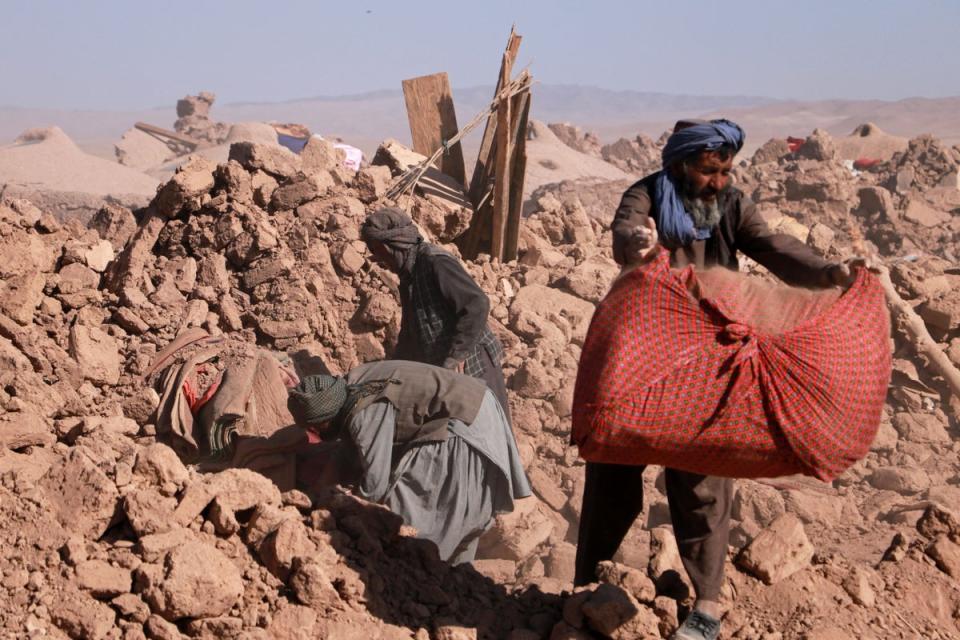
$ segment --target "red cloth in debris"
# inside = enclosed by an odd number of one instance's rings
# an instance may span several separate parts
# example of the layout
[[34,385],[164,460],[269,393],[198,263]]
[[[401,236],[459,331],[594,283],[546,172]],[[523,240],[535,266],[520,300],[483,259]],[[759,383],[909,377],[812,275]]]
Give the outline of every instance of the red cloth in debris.
[[853,164],[854,169],[861,170],[866,170],[871,168],[881,163],[883,160],[876,158],[870,158],[862,157],[855,160]]
[[797,138],[792,136],[788,136],[786,140],[788,145],[789,151],[792,153],[797,151],[803,144],[806,140],[803,138]]
[[186,378],[182,386],[182,391],[192,415],[196,417],[200,410],[216,393],[222,381],[222,373],[219,373],[210,384],[202,396],[198,394],[198,390],[195,386],[196,382],[195,376],[199,373],[209,371],[205,365],[199,365],[196,369],[193,375]]
[[841,296],[791,290],[774,302],[755,295],[741,295],[747,288],[723,286],[700,290],[696,272],[670,270],[667,253],[663,251],[649,263],[621,277],[596,310],[582,351],[574,398],[572,439],[586,460],[622,464],[655,464],[703,474],[733,477],[766,477],[802,473],[830,481],[867,453],[877,430],[891,372],[888,315],[881,286],[870,273],[861,269],[852,287]]

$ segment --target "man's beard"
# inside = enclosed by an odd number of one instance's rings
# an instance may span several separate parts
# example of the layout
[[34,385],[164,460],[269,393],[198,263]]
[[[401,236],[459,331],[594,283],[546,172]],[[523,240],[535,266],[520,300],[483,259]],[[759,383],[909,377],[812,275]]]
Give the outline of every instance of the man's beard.
[[694,194],[694,188],[685,177],[681,189],[680,197],[685,209],[692,219],[696,228],[713,228],[718,224],[722,216],[722,212],[719,205],[720,196],[730,188],[730,183],[714,195],[712,199],[706,200],[698,193]]
[[692,219],[696,228],[713,228],[718,224],[722,216],[718,197],[708,201],[701,198],[690,199],[684,195],[681,199],[685,209]]

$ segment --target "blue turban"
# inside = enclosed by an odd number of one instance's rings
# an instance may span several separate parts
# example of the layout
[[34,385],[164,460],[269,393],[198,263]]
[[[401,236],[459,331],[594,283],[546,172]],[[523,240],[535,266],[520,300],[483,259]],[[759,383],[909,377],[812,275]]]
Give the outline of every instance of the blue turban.
[[719,119],[693,125],[674,132],[668,140],[662,152],[663,169],[656,180],[654,197],[659,211],[658,233],[664,245],[670,248],[689,245],[696,240],[705,240],[711,236],[713,229],[695,227],[692,219],[686,211],[677,191],[677,186],[668,169],[673,162],[703,151],[714,151],[725,145],[732,146],[738,153],[743,146],[745,135],[743,131],[737,124],[725,119]]

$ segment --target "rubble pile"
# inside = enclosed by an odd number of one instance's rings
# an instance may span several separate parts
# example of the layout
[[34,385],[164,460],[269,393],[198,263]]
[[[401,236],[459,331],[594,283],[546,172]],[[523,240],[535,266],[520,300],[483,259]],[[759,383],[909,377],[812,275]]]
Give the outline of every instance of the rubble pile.
[[530,198],[525,204],[525,213],[530,214],[538,210],[548,209],[554,206],[550,200],[540,206],[540,199],[549,194],[561,202],[570,203],[573,207],[576,202],[584,209],[589,217],[598,221],[602,224],[609,224],[609,219],[618,206],[624,191],[636,181],[632,179],[613,181],[596,178],[582,178],[573,180],[566,180],[541,186],[532,193]]
[[[390,354],[400,326],[396,276],[368,262],[358,227],[367,213],[387,203],[383,194],[409,153],[394,142],[382,145],[372,165],[348,172],[330,142],[313,138],[298,156],[276,145],[233,143],[226,164],[197,157],[181,166],[144,210],[103,207],[87,226],[58,220],[22,199],[0,203],[0,408],[0,626],[6,636],[91,638],[625,638],[669,636],[693,599],[672,534],[662,471],[645,473],[646,507],[613,562],[602,564],[596,584],[575,590],[571,587],[584,466],[568,443],[573,388],[581,347],[595,306],[619,271],[611,256],[608,221],[625,181],[541,188],[521,228],[519,260],[504,265],[484,257],[465,265],[491,299],[491,326],[503,343],[514,430],[535,494],[495,520],[472,566],[448,567],[395,516],[336,487],[310,495],[278,487],[246,468],[201,474],[157,441],[154,413],[160,398],[140,380],[158,351],[184,329],[199,327],[289,354],[302,375],[326,368],[335,373]],[[895,383],[871,454],[830,486],[804,478],[737,482],[725,601],[734,608],[725,622],[726,636],[750,640],[885,637],[951,638],[960,633],[960,531],[953,508],[960,503],[957,412],[945,390],[897,333]],[[857,176],[842,164],[828,135],[816,131],[795,154],[773,141],[737,169],[737,179],[775,227],[794,234],[831,259],[850,255],[853,224],[889,259],[900,294],[914,303],[954,362],[960,366],[960,334],[954,252],[960,204],[944,210],[943,184],[922,178],[903,194],[884,187],[893,167],[910,166],[922,177],[939,171],[932,144],[913,140],[907,154]],[[473,213],[461,203],[417,192],[399,197],[429,239],[451,249]],[[907,215],[912,197],[946,218],[929,227]]]
[[209,111],[215,100],[215,94],[204,91],[195,96],[189,95],[178,101],[176,107],[177,119],[174,124],[174,130],[195,140],[213,145],[220,144],[226,141],[230,124],[210,120]]
[[608,162],[627,174],[641,177],[659,169],[661,165],[661,151],[669,135],[665,133],[656,141],[641,133],[633,139],[621,138],[612,143],[602,144],[597,136],[590,132],[584,132],[580,128],[568,123],[552,123],[547,126],[556,135],[559,140],[572,149]]
[[599,157],[602,146],[598,137],[591,132],[585,132],[580,128],[569,123],[550,123],[547,126],[557,137],[564,144],[582,153]]
[[643,134],[639,134],[633,139],[621,138],[614,142],[603,146],[600,153],[602,158],[626,172],[634,175],[643,176],[658,170],[662,164],[661,152],[669,134],[662,135],[660,139],[655,141]]

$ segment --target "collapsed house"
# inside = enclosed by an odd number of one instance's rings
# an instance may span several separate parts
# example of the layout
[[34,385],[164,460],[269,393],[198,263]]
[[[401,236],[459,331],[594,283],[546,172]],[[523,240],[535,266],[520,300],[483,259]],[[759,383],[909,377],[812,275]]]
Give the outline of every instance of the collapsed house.
[[[319,363],[335,372],[389,353],[400,323],[393,276],[366,262],[358,224],[403,173],[396,144],[384,145],[378,157],[394,160],[347,173],[329,142],[311,140],[300,155],[268,145],[237,143],[221,166],[198,158],[183,166],[143,211],[107,206],[85,227],[74,221],[63,223],[23,199],[6,199],[0,213],[4,261],[0,324],[3,367],[2,490],[5,598],[0,617],[7,632],[98,637],[440,637],[634,637],[670,632],[689,593],[669,531],[665,496],[655,471],[646,479],[650,503],[601,582],[568,597],[583,477],[576,451],[567,446],[573,379],[590,315],[618,270],[610,254],[604,210],[591,215],[572,189],[545,190],[520,228],[517,261],[501,262],[482,255],[465,266],[491,298],[491,323],[502,342],[517,439],[536,495],[495,520],[472,567],[445,567],[388,512],[336,490],[311,497],[245,469],[199,474],[157,440],[158,393],[140,380],[164,344],[193,327],[287,354],[302,372]],[[945,629],[960,601],[956,560],[959,530],[949,510],[958,501],[955,399],[898,332],[894,382],[873,452],[831,486],[796,479],[738,484],[727,597],[738,602],[725,624],[741,637],[760,637],[771,624],[787,637],[841,637],[883,621],[892,629]],[[923,137],[876,170],[855,176],[832,155],[829,137],[817,132],[798,151],[738,167],[739,182],[769,214],[768,221],[835,259],[849,252],[854,227],[891,260],[891,277],[954,363],[960,362],[960,317],[953,263],[959,202],[948,186],[960,164],[955,152]],[[398,198],[430,239],[451,248],[474,212],[439,197],[412,192]],[[785,590],[805,592],[803,618],[768,604]],[[903,597],[924,602],[904,611]]]
[[[196,154],[179,163],[145,206],[102,205],[88,223],[58,218],[42,205],[5,193],[0,204],[0,408],[0,626],[8,636],[70,638],[512,638],[668,637],[692,597],[672,534],[662,474],[651,468],[644,478],[647,505],[613,562],[602,564],[597,584],[572,589],[576,534],[584,483],[582,461],[568,443],[576,368],[592,313],[620,271],[610,251],[609,218],[630,178],[589,178],[538,187],[521,217],[522,185],[505,179],[523,166],[526,135],[497,137],[493,126],[474,181],[458,181],[429,157],[452,147],[412,150],[388,140],[359,172],[347,168],[332,141],[309,137],[298,155],[273,141],[231,140],[219,160]],[[147,380],[177,336],[202,335],[221,339],[268,368],[292,366],[298,374],[343,370],[389,355],[400,330],[395,276],[369,262],[358,230],[366,214],[388,203],[407,209],[426,237],[463,257],[466,268],[491,299],[491,326],[505,348],[504,364],[517,443],[536,494],[496,519],[471,566],[449,567],[395,515],[336,487],[310,493],[270,471],[288,468],[291,451],[271,449],[282,461],[207,472],[187,464],[167,445],[162,396]],[[948,638],[960,633],[960,522],[952,510],[960,501],[957,418],[960,402],[945,370],[920,357],[910,332],[894,331],[894,379],[871,453],[830,485],[800,477],[738,482],[724,601],[736,605],[723,624],[733,638],[826,640],[861,637],[866,628],[885,636]],[[830,260],[872,250],[888,263],[896,295],[909,306],[950,366],[960,366],[960,273],[956,266],[960,231],[959,150],[923,136],[862,172],[849,170],[830,136],[818,130],[791,150],[786,140],[773,140],[735,168],[739,186],[757,203],[771,227],[794,235]],[[640,137],[600,147],[590,136],[554,126],[552,134],[629,174],[655,167],[659,144]],[[496,99],[485,117],[520,126],[525,109],[522,90],[509,95],[519,110],[503,115]],[[204,108],[195,106],[186,132],[194,132]],[[512,86],[508,69],[496,95]]]

